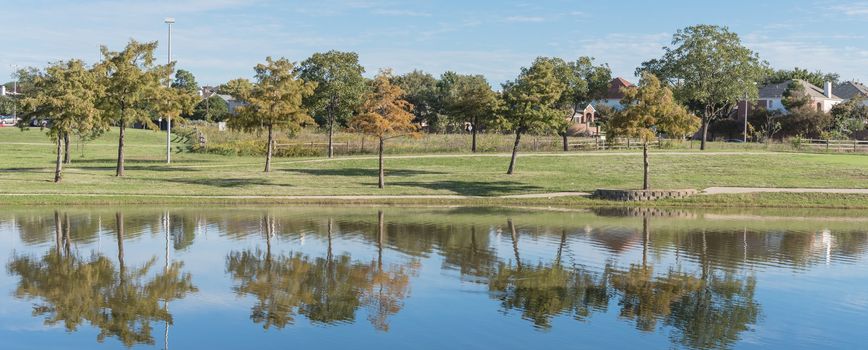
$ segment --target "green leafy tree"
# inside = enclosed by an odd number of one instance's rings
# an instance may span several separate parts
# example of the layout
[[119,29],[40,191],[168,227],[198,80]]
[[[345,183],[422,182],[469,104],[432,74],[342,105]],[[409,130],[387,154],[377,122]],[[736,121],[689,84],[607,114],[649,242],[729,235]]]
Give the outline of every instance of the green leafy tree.
[[0,96],[0,115],[12,115],[16,113],[16,104],[15,100],[11,97],[7,96]]
[[379,141],[378,156],[379,154],[378,187],[384,189],[384,161],[383,157],[385,141],[391,138],[406,136],[416,136],[418,128],[413,122],[414,115],[412,113],[413,105],[404,99],[404,92],[400,87],[392,83],[391,70],[385,69],[380,72],[372,82],[372,86],[366,97],[360,114],[352,118],[350,125],[352,130],[377,137]]
[[856,97],[834,106],[829,113],[833,116],[834,129],[843,135],[850,136],[854,133],[864,130],[868,121],[868,106],[865,105],[863,97]]
[[564,118],[565,112],[557,103],[567,86],[556,76],[556,66],[548,59],[537,58],[529,68],[524,68],[516,79],[503,84],[503,124],[516,135],[511,158],[507,174],[513,174],[520,143],[521,135],[532,129],[549,130],[557,126],[560,121]]
[[784,136],[801,136],[815,138],[821,138],[826,131],[830,130],[833,124],[833,120],[831,115],[820,110],[812,103],[812,99],[807,93],[803,84],[798,81],[792,81],[783,95],[782,103],[787,110],[786,118],[781,118],[781,131]]
[[764,80],[764,84],[774,84],[797,79],[804,80],[816,86],[822,87],[826,82],[830,82],[834,84],[838,83],[840,79],[840,75],[836,73],[825,73],[821,71],[812,72],[801,68],[796,67],[791,70],[786,69],[782,70],[769,70]]
[[664,47],[665,52],[662,58],[645,62],[637,70],[637,75],[647,71],[666,81],[673,87],[676,97],[685,104],[696,114],[701,117],[702,135],[701,149],[705,150],[709,124],[718,118],[728,115],[740,99],[757,97],[756,82],[760,81],[766,71],[765,63],[761,62],[757,54],[744,46],[736,33],[730,32],[727,27],[708,25],[697,25],[678,30],[674,36],[670,47]]
[[454,84],[453,90],[456,92],[450,95],[444,103],[448,112],[453,120],[464,120],[468,121],[472,137],[471,148],[472,152],[477,152],[477,135],[480,128],[490,127],[496,124],[499,101],[497,93],[493,91],[483,75],[460,75]]
[[152,119],[155,112],[155,103],[160,97],[160,91],[165,88],[162,83],[170,74],[173,69],[174,64],[162,65],[155,65],[154,52],[157,46],[157,42],[143,43],[131,40],[122,51],[111,51],[105,46],[100,47],[104,60],[97,66],[104,74],[102,81],[105,91],[100,100],[99,106],[105,117],[119,128],[118,150],[116,176],[124,176],[125,129],[128,125],[138,122],[152,129],[157,128]]
[[190,119],[197,120],[203,120],[211,122],[218,122],[225,121],[229,115],[229,106],[227,102],[217,95],[213,95],[204,99],[203,99],[196,104]]
[[427,125],[427,131],[432,132],[439,131],[441,126],[440,113],[441,103],[439,100],[438,81],[433,75],[417,70],[393,78],[395,84],[401,88],[404,92],[404,99],[414,106],[413,112],[414,116],[414,122],[420,126]]
[[336,125],[345,123],[360,106],[367,87],[366,80],[362,75],[365,71],[358,61],[358,54],[353,52],[329,51],[325,53],[316,53],[306,60],[302,62],[298,68],[300,78],[309,81],[316,82],[317,86],[313,94],[306,98],[304,102],[306,107],[315,115],[319,124],[325,126],[328,132],[328,157],[332,158],[334,154],[333,145],[333,133]]
[[265,130],[267,134],[265,172],[270,172],[273,152],[275,146],[274,129],[285,130],[293,134],[305,125],[313,124],[314,120],[309,115],[303,105],[303,99],[312,95],[317,83],[300,79],[293,63],[284,58],[275,60],[267,56],[265,64],[258,64],[255,68],[255,83],[246,82],[242,80],[234,80],[227,83],[226,89],[232,93],[234,97],[246,103],[238,108],[236,117],[229,120],[229,126],[235,129],[247,131],[260,131]]
[[26,128],[31,118],[47,116],[51,118],[48,134],[56,143],[56,157],[54,183],[61,182],[62,178],[62,143],[65,139],[68,151],[69,137],[71,133],[87,134],[106,129],[96,105],[98,99],[102,94],[102,87],[98,79],[98,74],[87,68],[80,59],[50,64],[44,72],[35,76],[33,87],[21,101],[23,117],[19,127]]
[[572,62],[567,62],[559,58],[547,58],[555,67],[556,76],[566,87],[557,104],[562,109],[568,112],[565,118],[556,125],[556,132],[562,136],[564,152],[568,150],[568,132],[572,124],[572,116],[581,112],[586,105],[596,100],[603,99],[607,93],[611,79],[611,71],[607,65],[595,65],[593,58],[583,56]]
[[653,74],[644,73],[637,89],[627,89],[623,90],[624,96],[620,103],[627,107],[613,116],[609,123],[609,131],[612,136],[634,137],[643,140],[643,190],[650,190],[649,177],[648,142],[656,138],[658,132],[680,137],[695,131],[699,123],[699,119],[690,113],[674,99],[672,91],[663,85]]
[[189,92],[195,94],[199,91],[199,86],[196,80],[194,75],[190,72],[182,69],[178,69],[175,73],[175,78],[171,83],[171,87]]

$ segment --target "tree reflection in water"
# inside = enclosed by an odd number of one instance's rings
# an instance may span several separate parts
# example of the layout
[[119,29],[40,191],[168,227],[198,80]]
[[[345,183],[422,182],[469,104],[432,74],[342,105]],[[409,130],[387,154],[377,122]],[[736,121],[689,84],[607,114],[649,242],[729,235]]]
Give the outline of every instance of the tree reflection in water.
[[42,257],[14,256],[7,268],[11,274],[21,278],[15,291],[15,297],[40,300],[33,308],[34,316],[44,316],[46,325],[63,324],[67,331],[74,331],[85,322],[99,329],[97,340],[101,342],[107,337],[115,337],[128,347],[137,344],[155,344],[152,334],[152,323],[161,322],[172,324],[172,316],[159,303],[183,298],[189,293],[198,291],[191,281],[191,274],[181,273],[182,264],[176,263],[150,277],[155,258],[140,266],[128,268],[125,263],[123,253],[124,226],[122,213],[117,213],[118,263],[117,268],[109,258],[99,254],[84,258],[70,251],[70,227],[68,217],[55,212],[56,246]]
[[653,266],[647,263],[648,246],[651,236],[649,218],[643,220],[643,255],[641,264],[634,264],[624,271],[609,263],[602,273],[595,274],[577,266],[566,268],[562,266],[560,256],[565,243],[564,233],[552,264],[539,263],[535,266],[523,266],[519,253],[519,233],[511,219],[507,223],[512,242],[515,264],[500,262],[488,282],[492,297],[500,300],[503,308],[520,310],[523,317],[533,322],[536,327],[546,329],[551,327],[551,318],[560,315],[569,315],[578,320],[586,319],[594,310],[604,311],[609,307],[610,299],[617,300],[621,318],[635,321],[637,329],[648,332],[656,331],[659,321],[672,328],[671,336],[673,341],[694,349],[727,348],[737,341],[741,332],[748,330],[757,320],[761,308],[754,298],[756,279],[752,276],[741,276],[733,271],[717,271],[705,254],[700,261],[700,277],[672,269],[661,275],[655,275]]
[[377,330],[389,330],[388,317],[400,311],[409,292],[409,278],[419,266],[415,259],[404,265],[384,265],[382,257],[385,232],[382,211],[378,216],[378,257],[369,264],[353,261],[350,255],[346,254],[334,257],[332,246],[332,219],[327,222],[327,249],[325,258],[315,258],[299,253],[273,257],[271,252],[272,238],[275,234],[275,218],[265,214],[266,240],[266,252],[248,250],[230,253],[227,258],[227,270],[237,284],[234,289],[238,295],[253,295],[258,300],[251,310],[251,319],[256,323],[262,323],[265,330],[271,327],[282,328],[295,323],[295,316],[301,314],[314,323],[329,324],[354,321],[356,311],[363,306],[369,309],[368,318]]

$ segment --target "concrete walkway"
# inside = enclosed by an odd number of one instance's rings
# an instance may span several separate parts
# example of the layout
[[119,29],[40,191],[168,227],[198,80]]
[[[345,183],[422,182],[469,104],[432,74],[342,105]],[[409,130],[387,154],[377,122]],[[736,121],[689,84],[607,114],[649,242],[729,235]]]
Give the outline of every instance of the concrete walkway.
[[868,189],[852,189],[830,188],[773,188],[751,187],[710,187],[702,191],[702,194],[732,194],[755,193],[817,193],[840,194],[868,194]]

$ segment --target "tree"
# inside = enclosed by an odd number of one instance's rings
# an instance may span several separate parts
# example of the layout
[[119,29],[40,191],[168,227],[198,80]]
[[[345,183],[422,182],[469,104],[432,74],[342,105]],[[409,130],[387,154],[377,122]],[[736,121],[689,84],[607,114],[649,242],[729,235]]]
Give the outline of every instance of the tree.
[[414,115],[412,113],[413,105],[404,99],[404,92],[400,87],[392,83],[391,69],[383,69],[374,79],[370,90],[367,94],[360,114],[352,118],[349,125],[353,130],[377,137],[379,141],[378,156],[379,154],[378,187],[384,189],[384,144],[387,139],[409,135],[415,137],[418,128],[413,122]]
[[824,132],[830,129],[833,123],[832,116],[819,109],[812,103],[812,98],[807,94],[804,84],[800,81],[796,80],[791,82],[783,95],[782,103],[787,110],[787,114],[786,118],[781,118],[781,130],[784,135],[789,136],[805,136],[813,138],[820,138]]
[[194,76],[191,72],[182,69],[178,69],[175,73],[175,79],[171,82],[171,87],[189,92],[195,94],[199,91],[199,87]]
[[140,123],[151,129],[157,128],[152,119],[154,112],[154,102],[158,100],[159,91],[164,88],[162,81],[168,77],[173,69],[174,64],[162,65],[155,65],[154,51],[158,42],[143,43],[131,40],[122,51],[115,52],[102,45],[101,50],[104,59],[98,66],[101,72],[105,74],[102,81],[105,91],[99,102],[99,107],[107,119],[117,125],[119,129],[118,152],[116,176],[124,176],[124,160],[125,130],[127,125],[134,123]]
[[428,132],[434,132],[440,130],[441,125],[440,114],[440,105],[438,87],[438,81],[433,75],[417,70],[393,78],[393,82],[404,91],[404,99],[414,106],[413,110],[414,116],[414,122],[421,127],[427,125]]
[[583,109],[585,105],[604,98],[608,90],[611,79],[611,71],[607,65],[594,66],[594,59],[584,56],[572,62],[567,62],[559,58],[546,58],[554,64],[557,77],[566,87],[557,104],[562,109],[567,111],[567,116],[556,126],[558,134],[562,136],[564,152],[568,150],[568,131],[572,124],[572,117]]
[[183,123],[187,121],[181,116],[189,115],[192,113],[199,99],[197,91],[188,89],[181,86],[177,86],[169,88],[165,87],[160,88],[155,91],[155,98],[154,109],[155,113],[167,119],[166,123]]
[[246,105],[238,107],[238,116],[229,120],[229,126],[235,129],[247,131],[267,131],[266,156],[265,172],[270,172],[273,151],[275,146],[274,129],[286,130],[292,133],[304,126],[315,123],[303,105],[303,99],[312,95],[317,85],[315,82],[306,81],[298,77],[299,73],[294,68],[294,63],[284,58],[274,60],[267,56],[266,63],[255,65],[255,83],[243,80],[234,80],[227,83],[226,89],[232,93],[234,97],[247,103]]
[[16,111],[16,104],[14,99],[8,96],[0,96],[0,115],[13,115]]
[[496,115],[498,107],[499,101],[497,93],[493,91],[483,75],[460,75],[454,86],[455,93],[448,98],[444,103],[449,114],[455,118],[462,118],[470,123],[470,129],[472,136],[471,151],[477,152],[477,135],[480,128],[493,125],[497,119]]
[[193,111],[190,119],[197,120],[203,120],[213,122],[217,122],[224,121],[229,115],[229,107],[227,102],[217,95],[213,95],[204,99],[203,99],[197,103]]
[[770,70],[764,80],[764,84],[775,84],[797,79],[804,80],[816,86],[822,87],[826,82],[830,82],[833,84],[837,84],[841,78],[838,73],[825,73],[821,71],[810,72],[806,69],[796,67],[791,70]]
[[666,81],[673,87],[676,97],[690,108],[693,112],[701,117],[702,135],[701,149],[705,150],[709,124],[717,118],[728,115],[740,99],[757,97],[757,89],[755,83],[760,80],[765,71],[765,63],[761,62],[757,54],[743,46],[737,34],[730,32],[727,27],[708,25],[698,25],[678,30],[671,41],[672,47],[664,47],[665,52],[662,58],[644,62],[637,70],[637,75],[647,71]]
[[504,101],[503,122],[506,127],[514,132],[516,136],[507,174],[513,174],[522,134],[532,129],[552,129],[563,117],[566,112],[558,107],[557,103],[567,86],[556,77],[555,66],[549,59],[537,58],[529,68],[523,68],[517,79],[503,84],[503,97]]
[[830,114],[832,115],[834,124],[833,129],[843,135],[849,137],[854,133],[865,129],[868,122],[868,106],[865,105],[862,97],[855,97],[851,99],[836,105],[831,109]]
[[63,62],[57,62],[48,66],[43,73],[37,75],[34,80],[34,86],[22,100],[22,122],[18,124],[22,129],[28,127],[30,119],[39,116],[47,116],[51,118],[48,135],[56,141],[55,184],[62,181],[62,149],[61,144],[65,141],[67,145],[67,160],[68,156],[69,134],[74,133],[84,134],[104,129],[99,111],[96,107],[97,99],[102,95],[102,88],[98,81],[97,73],[87,68],[81,60],[71,60]]
[[317,86],[313,94],[304,100],[304,104],[317,118],[318,123],[325,126],[328,131],[328,157],[332,158],[334,154],[333,147],[333,134],[335,125],[345,123],[349,118],[360,106],[367,86],[365,79],[362,75],[365,71],[358,61],[358,54],[353,52],[342,52],[333,50],[325,53],[316,53],[306,60],[302,62],[298,68],[300,78],[309,81],[316,82]]
[[685,107],[676,102],[670,89],[662,85],[659,79],[650,73],[644,73],[637,89],[626,89],[622,91],[625,95],[621,102],[626,108],[614,115],[610,122],[609,132],[614,136],[639,137],[643,143],[643,190],[650,190],[649,178],[648,142],[656,138],[658,133],[665,133],[669,135],[682,137],[687,134],[695,131],[699,123],[699,119],[687,111]]
[[780,120],[784,115],[778,110],[768,110],[764,108],[756,109],[748,116],[749,129],[753,130],[758,140],[767,143],[771,141],[774,137],[782,128]]

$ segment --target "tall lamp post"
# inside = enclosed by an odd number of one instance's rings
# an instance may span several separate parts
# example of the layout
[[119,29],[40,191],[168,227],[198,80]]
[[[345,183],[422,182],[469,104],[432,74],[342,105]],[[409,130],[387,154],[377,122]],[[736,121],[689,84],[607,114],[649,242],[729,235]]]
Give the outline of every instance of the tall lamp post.
[[[19,66],[15,64],[10,65],[10,66],[13,70],[13,74],[15,75],[15,79],[13,84],[13,88],[12,95],[15,95],[17,98],[18,90],[17,92],[18,86],[18,81],[20,78],[20,76],[18,72]],[[16,125],[18,124],[17,111],[17,102],[13,104],[13,121]]]
[[[171,163],[171,117],[167,115],[167,122],[166,126],[167,130],[166,142],[167,148],[166,159],[166,163],[169,164]],[[172,17],[167,17],[164,21],[168,26],[168,47],[167,64],[171,64],[171,43],[172,33],[171,29],[173,24],[175,23],[175,19]],[[169,74],[169,79],[167,82],[167,87],[171,87],[171,71]]]

